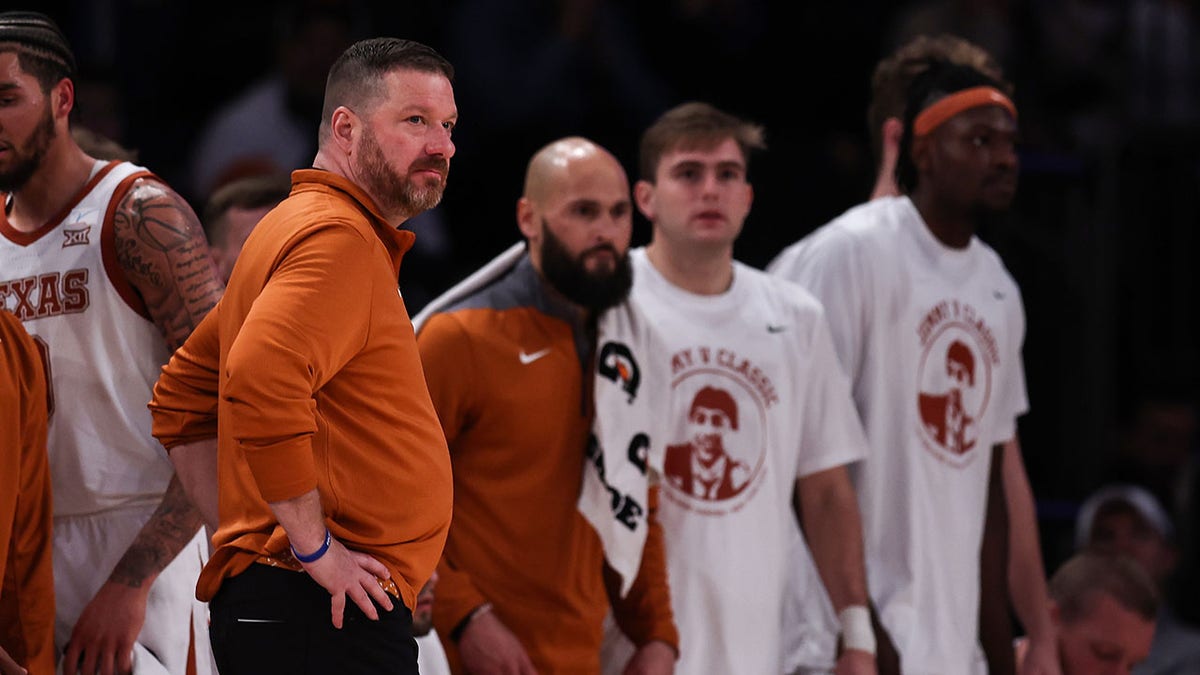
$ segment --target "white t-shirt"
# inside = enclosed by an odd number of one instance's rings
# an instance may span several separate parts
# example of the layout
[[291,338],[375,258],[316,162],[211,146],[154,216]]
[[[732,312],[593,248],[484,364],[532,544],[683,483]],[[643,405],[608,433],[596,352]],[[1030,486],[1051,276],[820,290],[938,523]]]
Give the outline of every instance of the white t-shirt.
[[964,250],[950,249],[934,237],[907,196],[879,199],[853,208],[784,251],[766,269],[801,284],[823,302],[839,356],[853,383],[854,399],[871,445],[869,458],[852,469],[863,518],[870,592],[908,673],[971,673],[978,657],[979,555],[985,514],[991,447],[1016,437],[1016,418],[1028,409],[1021,353],[1025,324],[1019,289],[994,251],[975,237]]
[[820,304],[798,286],[735,262],[732,288],[718,296],[697,296],[671,285],[650,263],[643,248],[631,252],[635,283],[631,294],[669,346],[658,366],[668,368],[672,393],[666,415],[659,519],[664,529],[673,609],[683,651],[674,671],[679,675],[716,673],[758,675],[783,672],[782,620],[784,587],[791,569],[802,576],[798,586],[812,602],[830,604],[801,536],[791,503],[796,478],[859,460],[865,453],[865,438],[850,399],[849,383],[840,370]]

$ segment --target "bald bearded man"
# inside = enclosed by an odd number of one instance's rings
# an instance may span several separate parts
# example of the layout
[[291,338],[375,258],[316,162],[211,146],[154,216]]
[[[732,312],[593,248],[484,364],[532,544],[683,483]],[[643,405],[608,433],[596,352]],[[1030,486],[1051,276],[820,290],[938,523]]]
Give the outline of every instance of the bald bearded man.
[[652,519],[638,578],[624,598],[616,590],[598,536],[577,509],[591,418],[591,370],[596,315],[626,299],[632,278],[626,255],[631,238],[632,206],[627,175],[612,153],[581,137],[557,140],[538,151],[529,162],[523,196],[517,201],[517,221],[527,247],[520,259],[503,274],[463,298],[435,300],[417,320],[419,345],[430,392],[449,443],[454,479],[454,517],[438,573],[440,578],[433,616],[454,672],[598,673],[603,620],[611,604],[617,621],[638,647],[626,673],[671,673],[678,641],[670,607],[660,530]]

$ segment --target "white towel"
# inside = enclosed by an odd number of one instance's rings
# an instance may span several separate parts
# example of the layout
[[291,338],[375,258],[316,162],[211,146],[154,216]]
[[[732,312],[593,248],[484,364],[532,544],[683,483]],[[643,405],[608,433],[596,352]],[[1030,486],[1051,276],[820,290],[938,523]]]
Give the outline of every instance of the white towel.
[[[644,355],[660,353],[652,328],[628,301],[606,312],[599,318],[594,383],[595,419],[585,461],[578,509],[598,533],[609,565],[622,577],[621,594],[627,593],[637,575],[646,538],[649,478],[661,471],[662,447],[654,443],[658,421],[646,401],[664,401],[668,387],[665,373],[649,372]],[[525,243],[518,242],[425,306],[413,320],[414,331],[419,331],[425,320],[506,275],[524,255]],[[652,363],[664,363],[666,359],[656,358]]]
[[666,362],[652,326],[628,299],[601,316],[598,323],[594,386],[595,417],[584,472],[579,509],[600,536],[608,563],[622,577],[621,594],[626,594],[637,575],[647,534],[648,499],[651,476],[660,475],[662,466],[661,434],[662,404],[668,394],[667,374],[655,366]]

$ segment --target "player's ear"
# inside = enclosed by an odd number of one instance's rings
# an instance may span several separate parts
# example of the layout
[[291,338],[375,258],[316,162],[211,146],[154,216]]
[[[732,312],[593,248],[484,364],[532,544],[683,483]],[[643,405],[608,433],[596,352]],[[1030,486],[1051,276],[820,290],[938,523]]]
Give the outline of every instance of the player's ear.
[[634,185],[633,192],[634,200],[637,207],[644,217],[651,221],[655,219],[655,211],[653,202],[655,187],[652,183],[644,180],[638,180]]
[[353,151],[360,121],[356,114],[345,106],[339,106],[333,112],[330,119],[330,136],[334,143],[348,155]]
[[536,209],[531,200],[526,197],[521,197],[517,203],[516,212],[518,227],[524,237],[532,242],[539,239],[541,234],[541,229]]
[[64,119],[68,117],[75,103],[75,91],[73,81],[69,78],[63,78],[56,84],[51,89],[48,96],[52,114],[55,119]]

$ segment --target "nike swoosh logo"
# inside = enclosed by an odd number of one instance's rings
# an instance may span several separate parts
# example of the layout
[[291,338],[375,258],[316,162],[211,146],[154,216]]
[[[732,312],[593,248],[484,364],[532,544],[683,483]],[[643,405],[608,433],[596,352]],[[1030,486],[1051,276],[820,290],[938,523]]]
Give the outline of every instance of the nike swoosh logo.
[[552,348],[544,348],[544,349],[531,353],[527,353],[522,350],[519,353],[519,360],[524,365],[528,365],[541,358],[550,352]]
[[769,333],[778,333],[782,332],[786,329],[786,325],[767,324],[767,329]]

